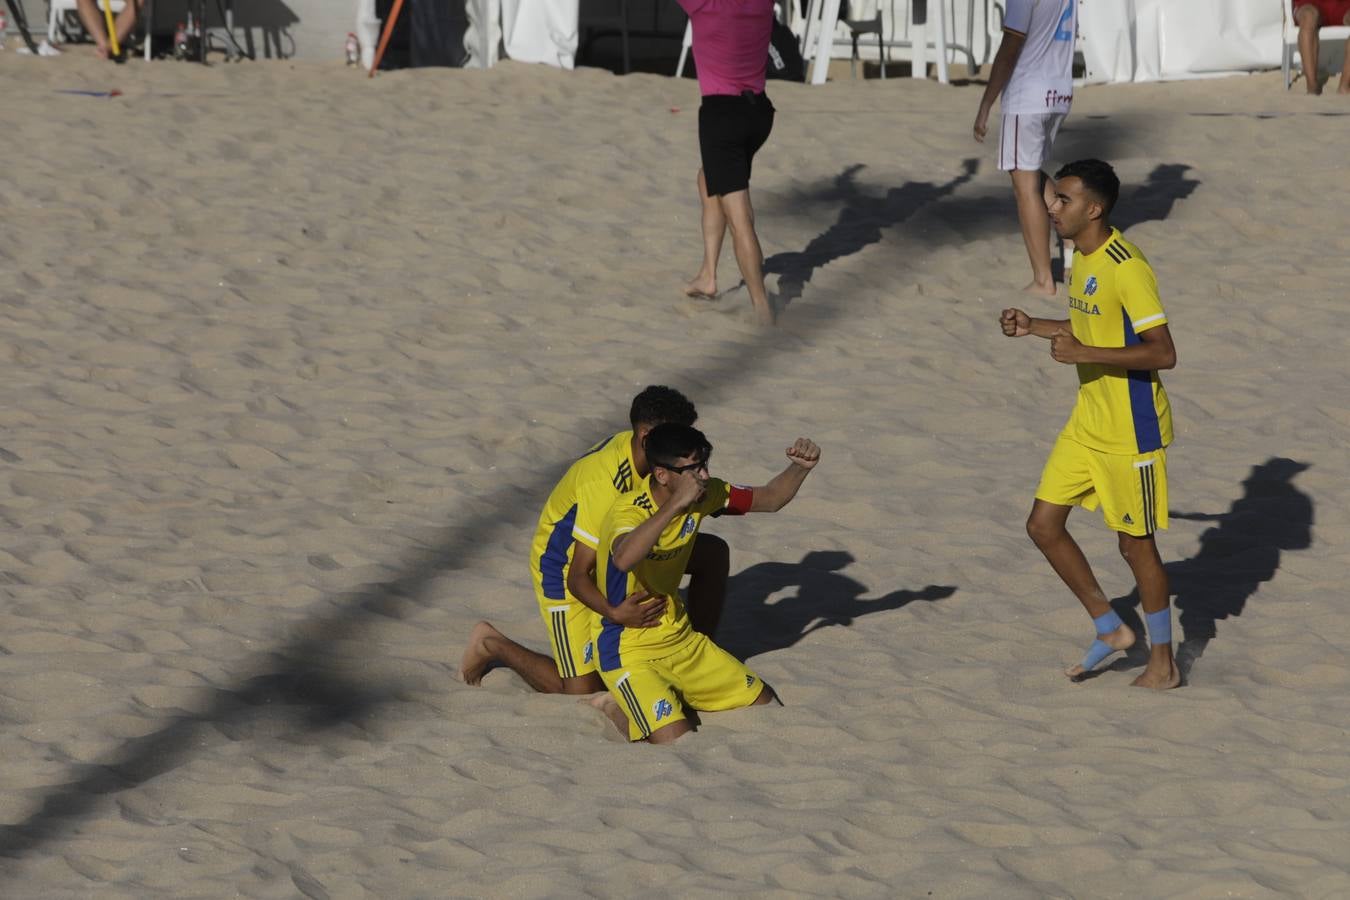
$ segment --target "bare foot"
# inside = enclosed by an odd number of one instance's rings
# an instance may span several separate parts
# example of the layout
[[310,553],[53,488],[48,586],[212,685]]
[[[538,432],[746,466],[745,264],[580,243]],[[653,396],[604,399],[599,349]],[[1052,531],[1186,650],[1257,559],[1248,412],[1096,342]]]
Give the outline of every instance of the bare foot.
[[767,304],[763,305],[755,304],[754,309],[757,323],[761,326],[774,326],[776,323],[774,313],[771,306]]
[[[1133,631],[1128,625],[1123,624],[1114,631],[1106,634],[1097,634],[1096,639],[1104,643],[1114,651],[1126,650],[1135,643],[1136,637]],[[1077,679],[1088,671],[1080,664],[1076,664],[1065,670],[1065,674],[1072,679]]]
[[629,726],[628,719],[611,694],[605,691],[579,701],[596,709],[603,713],[618,730],[620,734],[626,741],[629,735]]
[[1180,672],[1174,662],[1169,655],[1164,664],[1157,664],[1151,660],[1147,669],[1132,682],[1132,685],[1157,690],[1166,690],[1178,687],[1181,682]]
[[1350,94],[1350,82],[1343,82],[1339,85],[1337,93],[1343,95]]
[[495,638],[502,638],[501,633],[486,621],[480,621],[474,626],[460,663],[459,676],[467,685],[479,686],[493,658],[487,642]]
[[1309,77],[1305,72],[1304,76],[1307,94],[1312,95],[1320,95],[1322,91],[1321,79],[1315,76]]
[[1024,287],[1022,290],[1027,293],[1042,296],[1048,296],[1052,297],[1056,295],[1056,289],[1053,281],[1047,284],[1044,284],[1034,281]]
[[700,273],[696,278],[687,283],[684,289],[685,296],[703,300],[714,300],[718,297],[715,277],[710,277]]

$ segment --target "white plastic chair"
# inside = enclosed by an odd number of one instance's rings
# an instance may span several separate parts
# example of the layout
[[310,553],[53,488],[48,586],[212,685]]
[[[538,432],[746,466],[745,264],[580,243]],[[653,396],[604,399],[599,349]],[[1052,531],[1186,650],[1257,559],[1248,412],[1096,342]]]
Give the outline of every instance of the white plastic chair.
[[[1292,81],[1293,56],[1297,51],[1299,27],[1294,19],[1292,4],[1287,0],[1283,0],[1283,35],[1282,68],[1286,90],[1290,88]],[[1350,26],[1340,25],[1322,26],[1318,33],[1318,40],[1322,42],[1350,39]],[[1312,78],[1318,78],[1318,73],[1312,73]],[[1300,54],[1300,66],[1302,62]]]
[[[935,20],[936,27],[935,40],[929,41],[927,35],[929,24],[919,25],[914,22],[915,6],[914,0],[904,0],[907,6],[910,40],[891,40],[882,42],[887,47],[909,47],[912,53],[912,77],[922,79],[927,77],[927,54],[930,49],[935,51],[938,82],[945,84],[949,83],[948,70],[947,13],[945,0],[934,0],[928,4],[928,15]],[[838,20],[839,0],[809,0],[803,34],[804,55],[814,58],[809,80],[813,84],[825,84],[834,42],[835,24]],[[811,38],[812,29],[817,33]]]
[[[77,13],[77,5],[76,0],[48,0],[49,13],[47,39],[49,43],[54,44],[59,43],[59,36],[62,30],[62,16],[66,13]],[[96,0],[96,5],[101,12],[110,2],[114,17],[125,8],[125,0]]]

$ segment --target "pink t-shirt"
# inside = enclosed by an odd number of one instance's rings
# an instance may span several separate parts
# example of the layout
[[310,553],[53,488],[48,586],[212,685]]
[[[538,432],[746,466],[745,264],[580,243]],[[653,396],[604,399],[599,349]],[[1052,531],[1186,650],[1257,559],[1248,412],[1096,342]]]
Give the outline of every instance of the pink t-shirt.
[[737,95],[747,90],[762,94],[765,87],[765,76],[773,18],[773,0],[677,0],[691,20],[693,31],[693,49],[701,95]]

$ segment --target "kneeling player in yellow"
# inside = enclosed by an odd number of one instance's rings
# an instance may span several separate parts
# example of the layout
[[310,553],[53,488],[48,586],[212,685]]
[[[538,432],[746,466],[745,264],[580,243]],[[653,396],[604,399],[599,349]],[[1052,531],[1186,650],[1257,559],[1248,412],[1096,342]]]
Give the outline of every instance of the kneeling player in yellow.
[[601,525],[598,546],[597,583],[609,604],[616,606],[639,589],[651,593],[653,603],[665,603],[659,624],[649,628],[628,628],[606,617],[593,620],[595,648],[601,676],[610,692],[602,707],[630,739],[666,744],[692,729],[684,710],[717,711],[767,703],[776,699],[774,692],[754,672],[692,627],[678,588],[704,517],[753,512],[776,512],[793,499],[808,473],[819,462],[820,450],[813,442],[800,438],[786,451],[790,465],[763,487],[743,488],[709,476],[708,463],[712,447],[701,432],[686,425],[664,424],[649,431],[644,446],[651,473],[647,484],[617,499]]
[[[691,425],[698,418],[694,405],[676,389],[651,385],[633,398],[629,416],[632,428],[598,443],[572,464],[550,494],[539,518],[530,555],[530,567],[540,611],[550,639],[552,656],[536,652],[507,637],[488,622],[479,622],[471,633],[461,660],[460,677],[468,684],[477,685],[492,666],[510,667],[537,691],[548,693],[591,694],[605,689],[596,671],[590,620],[602,613],[633,628],[654,625],[661,611],[659,604],[637,605],[644,592],[616,605],[609,605],[597,589],[591,573],[596,561],[596,535],[603,517],[616,498],[635,487],[649,472],[641,443],[650,429],[667,421]],[[729,549],[719,537],[707,535],[689,557],[690,593],[695,628],[710,634],[716,628],[724,597],[729,565]]]

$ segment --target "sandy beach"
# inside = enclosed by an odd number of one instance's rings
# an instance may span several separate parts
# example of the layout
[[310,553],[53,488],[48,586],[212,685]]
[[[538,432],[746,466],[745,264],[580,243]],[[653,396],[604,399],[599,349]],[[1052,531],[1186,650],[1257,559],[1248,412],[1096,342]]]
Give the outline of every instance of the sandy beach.
[[[893,79],[770,87],[779,114],[752,188],[779,327],[757,328],[727,244],[714,303],[680,296],[699,263],[695,81],[504,63],[489,71],[409,70],[368,78],[339,64],[110,65],[76,53],[43,61],[0,53],[0,312],[6,377],[0,391],[0,583],[0,897],[13,898],[837,896],[947,898],[1332,898],[1350,896],[1350,622],[1340,608],[1350,553],[1348,285],[1347,97],[1284,92],[1279,72],[1191,83],[1089,87],[1078,92],[1055,157],[1109,159],[1125,183],[1115,219],[1155,266],[1180,362],[1165,378],[1178,429],[1169,457],[1172,527],[1158,538],[1172,581],[1183,689],[1161,694],[1130,688],[1135,659],[1076,685],[1060,674],[1090,639],[1090,622],[1027,538],[1023,527],[1043,460],[1071,408],[1077,381],[1041,341],[1004,339],[996,320],[1005,305],[1056,316],[1063,304],[1021,297],[1028,270],[1007,178],[969,134],[981,88]],[[752,484],[769,478],[799,434],[819,442],[824,458],[796,501],[779,515],[712,523],[733,549],[728,607],[718,641],[748,659],[787,705],[714,715],[672,748],[629,746],[575,698],[537,695],[506,670],[472,689],[455,678],[464,638],[483,617],[535,648],[547,649],[525,565],[533,523],[556,476],[592,442],[622,428],[633,392],[650,383],[675,385],[697,403],[719,476]],[[1112,598],[1128,595],[1132,579],[1099,515],[1077,511],[1069,521]]]

